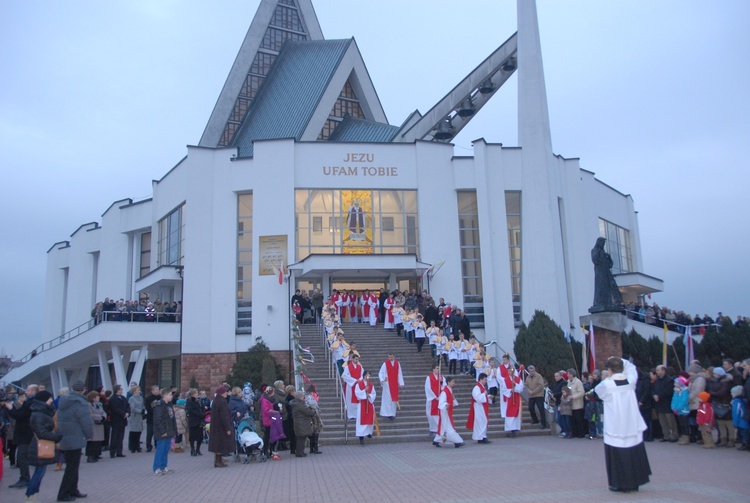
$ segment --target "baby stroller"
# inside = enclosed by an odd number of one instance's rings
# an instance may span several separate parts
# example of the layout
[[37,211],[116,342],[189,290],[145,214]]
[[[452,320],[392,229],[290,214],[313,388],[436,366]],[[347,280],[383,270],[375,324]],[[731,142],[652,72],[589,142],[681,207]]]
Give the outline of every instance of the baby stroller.
[[253,418],[248,415],[238,421],[235,421],[236,443],[235,462],[241,462],[247,464],[252,461],[265,462],[267,459],[266,455],[262,453],[263,439],[255,432],[255,422]]

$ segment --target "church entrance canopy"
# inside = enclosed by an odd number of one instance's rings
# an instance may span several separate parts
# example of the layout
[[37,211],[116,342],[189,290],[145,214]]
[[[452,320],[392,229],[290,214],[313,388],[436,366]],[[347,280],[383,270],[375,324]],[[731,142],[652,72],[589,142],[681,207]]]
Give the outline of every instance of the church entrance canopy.
[[326,254],[312,254],[301,261],[290,265],[289,269],[293,274],[295,280],[323,280],[328,279],[332,281],[389,281],[412,280],[421,277],[431,264],[418,261],[416,255],[400,254],[358,255]]

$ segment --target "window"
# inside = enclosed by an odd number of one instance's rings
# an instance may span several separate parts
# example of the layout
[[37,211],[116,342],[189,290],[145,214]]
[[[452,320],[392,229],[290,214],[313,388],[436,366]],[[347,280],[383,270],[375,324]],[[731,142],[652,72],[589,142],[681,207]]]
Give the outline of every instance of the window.
[[349,81],[347,81],[344,86],[327,119],[319,135],[318,140],[327,140],[331,135],[337,126],[343,119],[346,114],[356,118],[366,118],[361,108],[359,102]]
[[613,262],[612,273],[616,274],[632,272],[632,260],[629,236],[629,231],[608,221],[599,218],[599,236],[606,238],[605,249],[610,255]]
[[253,194],[239,194],[238,199],[238,228],[237,253],[237,305],[236,334],[252,334],[252,274],[253,268],[252,255],[253,247],[252,212]]
[[140,244],[140,273],[139,278],[146,276],[150,271],[151,249],[151,232],[147,232],[142,234],[141,233]]
[[480,243],[478,222],[479,218],[476,191],[460,191],[457,193],[458,205],[459,231],[463,293],[463,308],[472,326],[484,327],[484,318],[482,276]]
[[522,294],[521,285],[522,256],[521,249],[521,192],[515,191],[506,191],[505,196],[508,238],[511,284],[514,322],[515,326],[520,326],[522,320],[521,307],[521,298]]
[[296,260],[302,260],[312,253],[329,254],[418,254],[417,191],[387,190],[340,190],[336,189],[304,190],[295,191]]
[[172,265],[182,265],[184,242],[184,233],[183,208],[183,204],[159,222],[159,266]]

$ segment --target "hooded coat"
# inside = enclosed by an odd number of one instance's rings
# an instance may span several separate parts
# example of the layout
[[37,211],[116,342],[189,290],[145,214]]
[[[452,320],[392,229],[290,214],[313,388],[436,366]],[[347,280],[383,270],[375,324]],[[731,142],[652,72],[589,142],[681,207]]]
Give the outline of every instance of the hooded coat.
[[[223,454],[235,452],[235,444],[234,435],[232,434],[233,428],[231,417],[231,412],[227,403],[227,399],[218,394],[214,399],[211,411],[211,416],[209,444],[209,451],[218,454]],[[226,434],[229,430],[229,435]]]
[[62,435],[62,439],[60,443],[60,450],[73,450],[85,448],[88,439],[91,439],[93,435],[93,423],[88,403],[83,395],[72,391],[71,393],[60,398],[58,406],[58,420],[57,418],[58,429]]

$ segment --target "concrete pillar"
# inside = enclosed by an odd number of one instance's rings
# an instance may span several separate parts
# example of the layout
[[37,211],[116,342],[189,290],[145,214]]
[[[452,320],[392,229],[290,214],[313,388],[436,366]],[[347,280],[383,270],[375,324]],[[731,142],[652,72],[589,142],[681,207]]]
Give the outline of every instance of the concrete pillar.
[[108,360],[105,351],[102,349],[98,349],[98,359],[100,368],[100,372],[102,381],[102,385],[105,390],[112,390],[112,382],[110,374],[108,364]]

